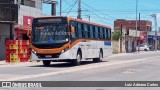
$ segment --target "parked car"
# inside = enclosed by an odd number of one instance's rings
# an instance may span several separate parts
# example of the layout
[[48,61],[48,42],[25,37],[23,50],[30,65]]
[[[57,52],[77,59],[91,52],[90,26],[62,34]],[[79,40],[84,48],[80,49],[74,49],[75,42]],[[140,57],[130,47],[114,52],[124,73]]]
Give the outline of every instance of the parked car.
[[150,49],[149,50],[149,45],[145,44],[141,44],[137,46],[137,50],[144,51],[149,51]]

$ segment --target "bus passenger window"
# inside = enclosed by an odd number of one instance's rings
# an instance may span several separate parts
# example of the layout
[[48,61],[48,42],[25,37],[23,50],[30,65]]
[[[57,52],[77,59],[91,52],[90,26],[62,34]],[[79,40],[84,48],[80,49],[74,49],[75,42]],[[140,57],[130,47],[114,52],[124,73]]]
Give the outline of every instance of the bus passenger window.
[[101,27],[100,30],[100,39],[103,39],[103,31]]
[[92,27],[93,31],[93,37],[94,39],[96,35],[95,32],[95,26]]
[[81,26],[82,38],[85,38],[85,34],[84,25],[82,23]]
[[88,29],[87,32],[88,30],[87,35],[88,33],[88,38],[91,38],[90,33],[90,27],[91,26],[87,25]]
[[88,38],[88,28],[86,24],[85,23],[84,28],[85,38]]
[[78,23],[78,38],[82,38],[82,34],[81,25],[82,24]]
[[111,40],[111,29],[108,29],[108,39]]
[[100,27],[98,27],[98,39],[101,39],[101,36]]
[[93,39],[93,26],[90,26],[90,37],[89,38]]
[[98,27],[95,27],[95,38],[98,39]]
[[106,28],[102,29],[104,30],[104,39],[108,40],[107,39],[107,35]]

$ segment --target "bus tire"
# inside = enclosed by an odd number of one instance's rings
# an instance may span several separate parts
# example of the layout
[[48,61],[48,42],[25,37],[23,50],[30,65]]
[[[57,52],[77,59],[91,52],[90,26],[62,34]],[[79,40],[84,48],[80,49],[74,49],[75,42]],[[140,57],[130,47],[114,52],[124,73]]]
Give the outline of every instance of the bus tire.
[[78,51],[77,54],[76,59],[74,59],[72,63],[73,63],[74,66],[77,66],[81,64],[82,55],[80,51]]
[[103,53],[101,49],[99,53],[99,58],[93,58],[93,62],[101,62],[103,58]]
[[43,64],[45,67],[49,67],[51,63],[51,61],[49,60],[43,60]]

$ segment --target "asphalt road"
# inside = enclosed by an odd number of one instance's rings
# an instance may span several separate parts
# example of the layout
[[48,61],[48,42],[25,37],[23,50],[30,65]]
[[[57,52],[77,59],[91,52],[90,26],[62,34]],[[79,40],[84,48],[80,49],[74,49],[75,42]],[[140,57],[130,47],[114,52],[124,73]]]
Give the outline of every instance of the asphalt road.
[[[52,67],[43,67],[42,63],[40,62],[23,63],[15,64],[9,64],[1,65],[0,68],[0,81],[160,81],[160,58],[160,52],[144,52],[140,53],[136,53],[124,54],[114,55],[104,59],[104,62],[98,63],[92,63],[92,61],[86,61],[82,62],[82,65],[73,67],[70,63],[52,63],[54,64],[50,66]],[[95,88],[46,88],[31,88],[29,89],[36,90],[43,90],[45,89],[50,90],[48,89],[55,90],[105,90],[138,90],[136,89],[143,90],[159,90],[160,88],[109,88],[102,88],[99,87]],[[10,88],[2,88],[1,90],[5,90]],[[28,88],[26,89],[22,88],[19,90],[28,90]],[[20,89],[15,88],[11,88],[14,90],[18,90]]]

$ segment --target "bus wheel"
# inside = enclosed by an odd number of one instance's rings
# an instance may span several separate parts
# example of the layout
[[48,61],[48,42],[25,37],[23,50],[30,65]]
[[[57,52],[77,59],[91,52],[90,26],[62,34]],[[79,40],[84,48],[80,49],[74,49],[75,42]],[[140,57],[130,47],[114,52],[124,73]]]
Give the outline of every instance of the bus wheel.
[[80,65],[82,57],[81,53],[79,52],[78,51],[77,56],[75,60],[73,60],[73,65],[76,66]]
[[51,63],[51,61],[47,60],[43,60],[43,64],[45,67],[49,67]]
[[102,51],[100,51],[99,56],[99,58],[93,58],[93,62],[101,62],[103,58],[103,54]]

